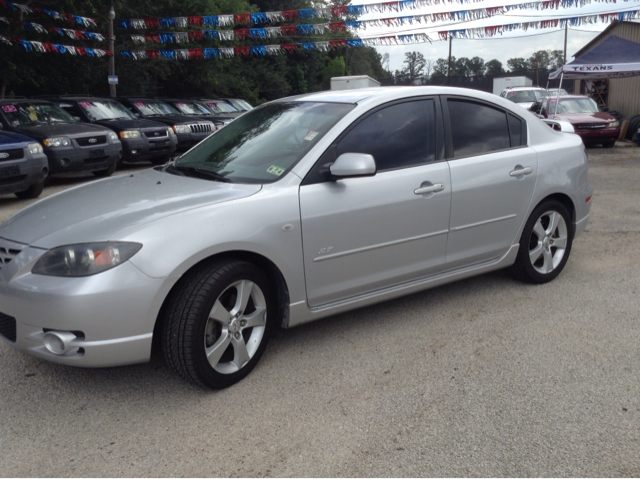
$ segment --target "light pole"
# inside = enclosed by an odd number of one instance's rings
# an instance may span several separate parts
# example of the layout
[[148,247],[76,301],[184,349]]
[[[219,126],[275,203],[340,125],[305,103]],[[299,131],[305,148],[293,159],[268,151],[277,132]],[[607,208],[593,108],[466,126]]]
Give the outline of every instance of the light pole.
[[[115,40],[113,26],[113,21],[115,18],[115,12],[112,4],[107,16],[108,20],[108,34],[109,48],[111,55],[108,59],[108,71],[109,76],[115,76],[115,54],[114,47]],[[109,82],[110,96],[112,97],[116,97],[116,84]]]

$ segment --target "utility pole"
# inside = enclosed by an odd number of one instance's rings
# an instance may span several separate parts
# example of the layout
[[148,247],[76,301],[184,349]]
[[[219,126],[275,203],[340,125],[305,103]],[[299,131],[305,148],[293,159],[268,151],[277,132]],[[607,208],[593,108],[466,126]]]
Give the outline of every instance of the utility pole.
[[452,44],[452,40],[453,36],[449,35],[449,52],[448,61],[447,80],[447,84],[450,85],[451,68],[451,64]]
[[539,86],[539,71],[538,64],[539,66],[538,59],[538,54],[536,51],[535,55],[536,73],[536,86]]
[[565,24],[565,31],[564,44],[564,48],[563,65],[566,64],[567,60],[567,44],[568,24],[568,20]]
[[[115,12],[112,4],[107,15],[108,21],[108,33],[109,49],[112,55],[108,57],[108,76],[115,76],[115,39],[113,25],[113,21],[115,18]],[[109,82],[110,97],[116,97],[116,84]]]

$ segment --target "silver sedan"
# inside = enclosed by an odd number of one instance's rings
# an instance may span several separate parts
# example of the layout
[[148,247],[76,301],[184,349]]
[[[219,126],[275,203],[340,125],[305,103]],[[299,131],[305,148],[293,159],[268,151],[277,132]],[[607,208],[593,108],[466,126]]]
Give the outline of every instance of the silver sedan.
[[248,112],[175,161],[153,169],[94,182],[42,200],[14,216],[0,227],[0,335],[14,348],[62,364],[86,367],[105,367],[149,361],[153,341],[160,345],[167,363],[182,377],[204,387],[223,388],[247,376],[260,358],[275,328],[292,326],[501,268],[509,268],[516,278],[533,283],[549,282],[561,272],[569,257],[573,239],[586,228],[593,192],[587,181],[587,157],[578,135],[554,130],[512,102],[478,91],[437,87],[403,87],[315,93],[271,102]]

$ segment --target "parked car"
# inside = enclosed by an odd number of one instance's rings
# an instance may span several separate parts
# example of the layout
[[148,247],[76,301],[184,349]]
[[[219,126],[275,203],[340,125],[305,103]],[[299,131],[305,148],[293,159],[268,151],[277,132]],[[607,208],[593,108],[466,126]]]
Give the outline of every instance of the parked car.
[[14,193],[19,199],[37,198],[42,193],[44,186],[44,181],[49,171],[47,158],[40,143],[31,138],[15,133],[0,131],[0,194]]
[[53,103],[42,100],[15,99],[13,100],[0,100],[0,121],[3,129],[19,133],[37,140],[42,144],[49,163],[49,174],[77,171],[89,171],[99,177],[110,176],[115,170],[122,155],[122,146],[116,134],[111,130],[98,125],[77,122],[67,113]]
[[139,98],[123,97],[116,99],[138,117],[149,119],[162,123],[171,127],[178,138],[177,151],[185,151],[197,144],[217,130],[215,126],[211,121],[202,120],[183,115],[173,107],[165,102],[160,100]]
[[230,123],[235,118],[233,117],[215,113],[211,110],[202,102],[195,100],[167,99],[162,100],[172,106],[185,116],[193,116],[205,120],[211,121],[215,126],[217,131]]
[[318,92],[275,101],[251,110],[173,162],[163,166],[79,187],[41,201],[11,218],[0,227],[0,332],[13,348],[59,363],[87,367],[104,367],[148,361],[154,338],[170,367],[187,380],[209,388],[227,387],[245,377],[259,360],[275,328],[290,327],[493,270],[509,268],[518,279],[541,284],[555,279],[568,261],[573,239],[587,227],[593,191],[587,181],[588,156],[578,135],[557,132],[509,101],[481,91],[442,87],[399,87]]
[[213,112],[222,116],[226,116],[232,118],[236,118],[245,112],[243,111],[239,111],[229,103],[225,101],[218,99],[207,99],[206,98],[198,101],[204,104]]
[[539,99],[549,95],[546,89],[538,87],[508,87],[502,91],[500,96],[517,104],[522,108],[529,109],[532,105],[535,102]]
[[576,133],[586,145],[599,144],[609,148],[613,147],[620,134],[620,123],[618,119],[608,113],[601,111],[595,101],[587,96],[567,95],[558,98],[554,97],[543,98],[533,104],[530,110],[541,118],[557,119],[571,123]]
[[230,98],[221,98],[218,100],[222,100],[227,102],[237,109],[237,110],[242,112],[249,111],[253,109],[253,106],[251,105],[246,101],[242,99]]
[[153,164],[162,164],[167,162],[176,150],[177,144],[177,138],[172,128],[162,123],[135,117],[130,111],[121,104],[111,99],[91,97],[72,97],[67,96],[49,99],[79,121],[101,125],[116,132],[122,144],[123,150],[122,161],[133,162],[149,161]]

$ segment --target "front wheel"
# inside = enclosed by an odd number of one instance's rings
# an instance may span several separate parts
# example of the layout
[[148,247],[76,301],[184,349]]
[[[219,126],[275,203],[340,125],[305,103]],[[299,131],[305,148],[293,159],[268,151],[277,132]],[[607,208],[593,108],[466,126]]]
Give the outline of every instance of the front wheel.
[[573,228],[569,213],[561,203],[553,200],[549,200],[542,203],[533,211],[526,224],[521,237],[519,251],[515,262],[510,271],[516,278],[526,282],[542,284],[552,280],[560,274],[568,259],[571,250],[573,235]]
[[32,185],[28,188],[22,191],[13,193],[20,199],[33,199],[39,197],[42,192],[44,188],[44,180],[39,182]]
[[615,142],[615,140],[611,140],[613,141],[603,142],[603,147],[607,148],[611,148],[615,147],[616,140]]
[[252,264],[236,260],[225,260],[202,265],[186,275],[172,293],[163,312],[162,348],[166,362],[180,376],[201,386],[216,389],[225,388],[241,380],[252,370],[265,350],[269,338],[277,323],[277,310],[269,281],[262,271]]

